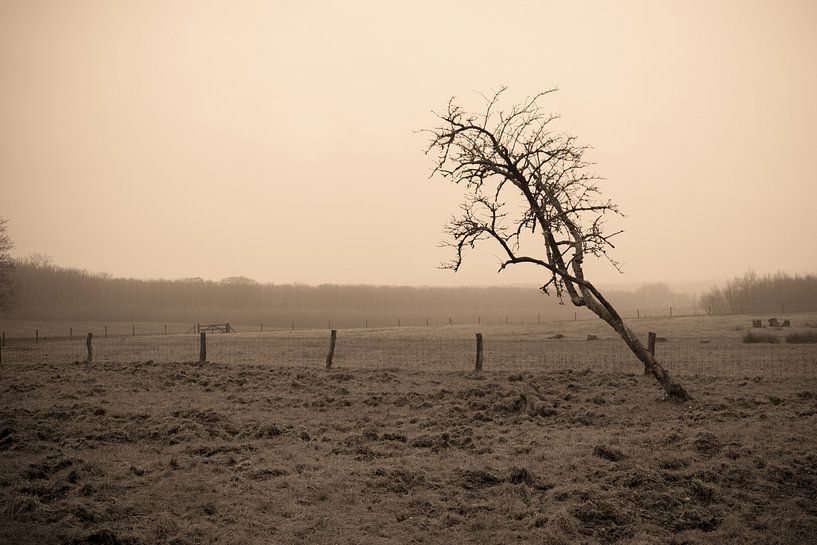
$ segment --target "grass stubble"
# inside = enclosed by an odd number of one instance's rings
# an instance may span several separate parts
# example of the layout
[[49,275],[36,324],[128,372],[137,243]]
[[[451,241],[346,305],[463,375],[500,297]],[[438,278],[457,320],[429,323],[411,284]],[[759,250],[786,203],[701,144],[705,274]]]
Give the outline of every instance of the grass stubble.
[[[130,362],[89,364],[36,363],[4,365],[0,390],[0,542],[72,544],[433,543],[817,543],[817,381],[812,379],[687,377],[683,380],[696,399],[682,406],[664,400],[653,378],[636,375],[569,370],[513,373],[488,371],[481,374],[390,369],[273,368],[261,365]],[[533,385],[546,409],[530,414],[520,394]]]

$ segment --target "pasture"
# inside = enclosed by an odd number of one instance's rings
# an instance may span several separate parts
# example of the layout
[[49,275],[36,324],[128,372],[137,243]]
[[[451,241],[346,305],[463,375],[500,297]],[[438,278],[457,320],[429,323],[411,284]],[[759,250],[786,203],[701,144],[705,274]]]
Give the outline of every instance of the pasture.
[[[600,323],[590,321],[443,327],[339,330],[333,370],[322,369],[329,338],[326,331],[285,331],[208,335],[208,362],[198,363],[198,337],[180,334],[95,339],[95,362],[85,363],[82,339],[8,340],[0,376],[0,542],[72,544],[329,543],[817,543],[817,387],[815,345],[744,344],[741,340],[752,320],[745,317],[681,318],[631,321],[636,332],[655,331],[667,340],[658,344],[657,355],[683,382],[695,399],[683,405],[666,402],[659,387]],[[525,411],[519,395],[532,386],[539,390],[547,408],[533,415]],[[473,374],[474,331],[485,334],[485,372]],[[792,331],[809,330],[815,315],[794,315]]]
[[[439,371],[466,371],[473,368],[475,357],[475,332],[482,332],[485,341],[484,356],[486,370],[536,370],[581,369],[638,373],[641,365],[609,327],[596,318],[592,320],[448,325],[431,327],[353,328],[338,330],[338,340],[334,356],[334,366],[346,368],[394,368]],[[659,335],[656,355],[669,370],[677,375],[796,377],[817,377],[817,344],[749,344],[742,342],[745,334],[751,331],[773,336],[783,341],[790,333],[817,333],[817,312],[787,315],[793,327],[753,329],[751,316],[700,316],[633,319],[627,322],[645,341],[649,330]],[[64,362],[83,361],[86,357],[85,333],[93,332],[94,360],[116,362],[186,362],[199,360],[199,338],[187,324],[169,324],[167,335],[160,323],[116,324],[83,323],[72,326],[65,322],[38,324],[0,323],[0,327],[12,332],[3,353],[3,362]],[[251,332],[252,325],[238,325],[238,333],[207,335],[207,361],[229,364],[243,363],[276,366],[321,366],[325,360],[329,344],[329,330],[271,330]],[[35,326],[40,332],[40,342],[34,342]],[[74,329],[74,340],[68,339],[69,328]],[[150,332],[132,336],[131,331]],[[105,327],[111,335],[104,337]]]

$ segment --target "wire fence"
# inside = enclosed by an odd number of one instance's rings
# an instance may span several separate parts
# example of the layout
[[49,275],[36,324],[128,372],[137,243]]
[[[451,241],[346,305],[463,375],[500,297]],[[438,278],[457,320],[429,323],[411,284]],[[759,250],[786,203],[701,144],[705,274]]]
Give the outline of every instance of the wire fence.
[[[656,352],[657,359],[675,375],[752,377],[817,377],[817,344],[745,344],[737,334],[732,336],[692,337],[683,336],[660,338]],[[431,330],[343,330],[339,332],[333,358],[334,368],[397,368],[421,370],[469,370],[474,368],[476,356],[475,333],[467,328],[438,328]],[[630,373],[641,373],[643,366],[619,338],[532,338],[510,332],[492,337],[490,333],[484,336],[483,369],[487,371],[530,371],[571,368]],[[325,331],[212,334],[206,335],[206,361],[227,364],[254,364],[274,366],[324,366],[329,347],[329,334]],[[194,362],[200,360],[200,335],[178,334],[174,335],[132,336],[93,338],[93,361],[133,362],[137,361],[172,362]],[[8,341],[1,354],[3,363],[67,363],[84,361],[88,355],[85,340],[48,339],[37,342],[16,339]]]

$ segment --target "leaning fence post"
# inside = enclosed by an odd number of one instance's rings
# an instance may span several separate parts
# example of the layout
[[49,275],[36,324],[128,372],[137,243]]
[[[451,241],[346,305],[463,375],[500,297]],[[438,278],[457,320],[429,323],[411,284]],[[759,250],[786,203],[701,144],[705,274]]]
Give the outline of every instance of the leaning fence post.
[[201,331],[200,336],[200,350],[199,363],[205,363],[207,354],[206,349],[206,333]]
[[[654,359],[655,354],[656,338],[656,333],[652,332],[648,332],[648,345],[647,349],[650,354]],[[649,367],[645,364],[644,371],[645,375],[650,373]]]
[[483,362],[483,337],[481,333],[476,333],[476,353],[475,368],[475,372],[479,372],[482,370]]
[[86,362],[88,363],[92,362],[93,358],[93,353],[92,342],[93,332],[88,332],[86,340],[87,355]]
[[326,369],[330,369],[332,366],[337,334],[337,330],[332,329],[330,335],[330,345],[326,360]]

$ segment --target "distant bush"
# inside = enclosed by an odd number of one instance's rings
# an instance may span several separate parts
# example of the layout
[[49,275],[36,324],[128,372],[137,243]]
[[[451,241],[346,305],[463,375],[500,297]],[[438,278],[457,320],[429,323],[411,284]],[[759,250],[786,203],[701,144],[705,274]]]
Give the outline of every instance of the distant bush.
[[800,332],[796,333],[793,333],[786,336],[786,343],[805,344],[817,344],[817,332]]
[[771,334],[764,334],[749,332],[743,336],[743,343],[768,343],[772,344],[780,342],[780,338],[775,335]]

